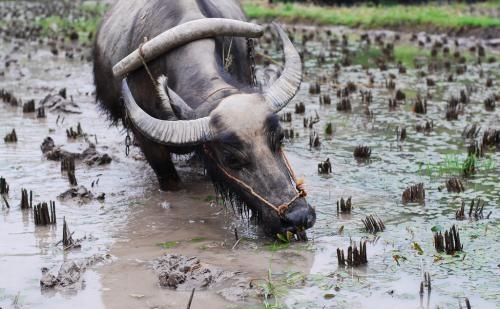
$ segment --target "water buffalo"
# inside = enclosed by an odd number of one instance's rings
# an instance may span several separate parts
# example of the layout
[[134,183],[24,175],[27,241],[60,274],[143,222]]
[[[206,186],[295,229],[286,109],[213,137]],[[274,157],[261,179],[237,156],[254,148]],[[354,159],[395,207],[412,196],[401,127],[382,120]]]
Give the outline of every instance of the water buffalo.
[[267,233],[301,232],[313,225],[316,217],[314,209],[307,203],[301,183],[297,181],[281,149],[283,136],[277,113],[296,95],[302,79],[302,64],[298,53],[281,27],[274,25],[282,42],[285,59],[284,67],[279,78],[263,90],[255,86],[252,42],[249,38],[262,36],[263,28],[245,21],[245,15],[235,0],[118,0],[103,19],[96,36],[94,51],[94,75],[97,99],[103,109],[114,123],[121,122],[130,126],[136,140],[157,176],[161,189],[174,189],[180,180],[170,154],[195,153],[200,157],[217,191],[222,197],[247,209]]

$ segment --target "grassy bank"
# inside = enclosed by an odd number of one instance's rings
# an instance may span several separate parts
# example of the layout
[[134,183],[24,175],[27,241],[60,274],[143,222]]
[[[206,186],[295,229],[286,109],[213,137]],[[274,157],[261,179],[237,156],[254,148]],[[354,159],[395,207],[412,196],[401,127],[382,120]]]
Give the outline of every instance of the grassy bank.
[[464,4],[444,5],[430,4],[417,6],[413,5],[408,6],[398,5],[370,6],[338,7],[324,7],[311,5],[291,4],[279,4],[270,6],[262,2],[254,1],[244,2],[243,7],[248,17],[256,19],[278,19],[287,22],[301,22],[325,25],[342,25],[351,27],[378,28],[416,27],[420,28],[429,27],[450,30],[471,27],[475,28],[500,27],[500,19],[485,15],[478,14],[478,11],[486,13],[490,10],[500,10],[500,1],[496,0],[474,6],[476,13],[470,13],[470,7]]

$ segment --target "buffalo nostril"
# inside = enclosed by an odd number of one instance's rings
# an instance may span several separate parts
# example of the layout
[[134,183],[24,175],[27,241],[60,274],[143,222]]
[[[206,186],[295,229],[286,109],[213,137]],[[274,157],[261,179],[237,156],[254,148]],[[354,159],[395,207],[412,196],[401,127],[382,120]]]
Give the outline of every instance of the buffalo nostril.
[[286,218],[287,222],[291,227],[296,228],[301,228],[306,229],[311,227],[315,224],[316,216],[315,210],[311,206],[307,205],[306,207],[302,207],[294,209],[286,214]]

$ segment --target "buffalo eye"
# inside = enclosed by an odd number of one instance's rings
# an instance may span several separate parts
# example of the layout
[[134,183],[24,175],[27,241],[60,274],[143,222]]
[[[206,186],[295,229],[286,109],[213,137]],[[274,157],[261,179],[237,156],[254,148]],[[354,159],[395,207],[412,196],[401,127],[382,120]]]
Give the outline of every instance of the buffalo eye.
[[223,153],[223,161],[225,165],[234,170],[240,170],[247,166],[249,162],[248,161],[244,155],[238,150],[231,149],[233,150],[224,150]]
[[275,151],[276,151],[280,149],[283,143],[284,137],[284,133],[282,129],[281,128],[277,128],[274,132],[271,133],[271,141],[270,139],[271,149]]

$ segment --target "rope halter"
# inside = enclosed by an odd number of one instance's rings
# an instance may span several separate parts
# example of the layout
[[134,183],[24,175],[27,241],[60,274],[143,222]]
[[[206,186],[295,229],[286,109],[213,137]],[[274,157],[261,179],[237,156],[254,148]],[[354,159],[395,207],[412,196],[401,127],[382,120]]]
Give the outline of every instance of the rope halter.
[[297,179],[284,152],[280,149],[279,151],[285,163],[288,172],[294,183],[296,187],[297,193],[289,202],[276,206],[263,197],[254,190],[252,186],[249,185],[240,179],[232,175],[226,168],[222,166],[216,161],[208,147],[205,144],[203,147],[204,152],[215,162],[217,167],[225,176],[233,181],[245,189],[249,194],[258,199],[263,203],[274,210],[275,210],[279,217],[284,218],[285,215],[288,209],[297,199],[306,197],[307,193],[304,187],[304,183],[303,179]]

